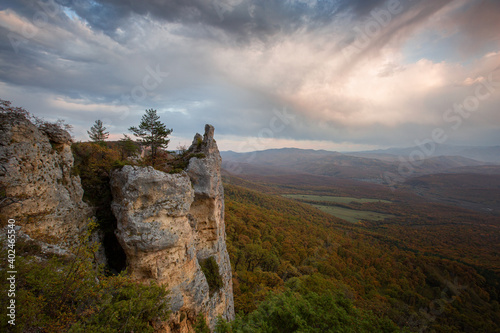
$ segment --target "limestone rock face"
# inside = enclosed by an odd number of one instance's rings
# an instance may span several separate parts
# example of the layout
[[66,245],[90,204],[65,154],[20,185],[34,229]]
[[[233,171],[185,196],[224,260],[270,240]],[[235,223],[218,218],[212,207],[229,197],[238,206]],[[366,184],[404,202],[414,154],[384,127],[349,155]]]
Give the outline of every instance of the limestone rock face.
[[22,226],[21,231],[34,238],[53,244],[58,243],[62,244],[74,237],[85,227],[87,218],[91,216],[91,208],[82,201],[83,193],[79,177],[70,175],[74,160],[71,150],[71,137],[68,132],[54,125],[43,125],[39,128],[33,124],[21,114],[0,113],[0,188],[5,199],[4,203],[11,203],[2,208],[1,215],[2,219],[15,218],[17,225]]
[[[117,237],[127,255],[127,265],[133,277],[145,282],[151,279],[167,285],[171,292],[170,296],[173,315],[165,331],[170,332],[192,332],[192,323],[200,312],[206,317],[211,328],[215,327],[217,315],[231,321],[234,317],[234,311],[231,268],[225,242],[224,203],[224,195],[220,171],[221,159],[214,137],[214,128],[207,124],[204,137],[198,134],[187,152],[193,155],[185,172],[178,174],[168,174],[149,167],[139,167],[127,166],[113,173],[111,183],[113,198],[112,208],[117,220]],[[219,290],[210,292],[208,283],[200,265],[200,261],[211,257],[216,260],[223,285]]]

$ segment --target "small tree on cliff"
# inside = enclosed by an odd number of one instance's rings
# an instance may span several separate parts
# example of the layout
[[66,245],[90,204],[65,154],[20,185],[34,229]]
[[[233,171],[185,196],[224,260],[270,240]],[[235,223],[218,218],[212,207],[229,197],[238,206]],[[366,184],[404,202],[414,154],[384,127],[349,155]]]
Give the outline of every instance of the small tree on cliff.
[[160,118],[157,114],[157,110],[149,109],[142,117],[141,121],[138,127],[130,127],[129,129],[135,136],[139,138],[138,141],[141,145],[150,147],[151,151],[151,163],[154,167],[159,148],[166,148],[170,140],[166,138],[174,131],[171,129],[167,129],[165,125],[158,119]]
[[109,132],[106,132],[106,127],[104,127],[102,121],[100,120],[96,120],[94,124],[91,128],[89,132],[88,130],[87,132],[91,140],[96,143],[102,146],[105,146],[105,141],[109,136]]

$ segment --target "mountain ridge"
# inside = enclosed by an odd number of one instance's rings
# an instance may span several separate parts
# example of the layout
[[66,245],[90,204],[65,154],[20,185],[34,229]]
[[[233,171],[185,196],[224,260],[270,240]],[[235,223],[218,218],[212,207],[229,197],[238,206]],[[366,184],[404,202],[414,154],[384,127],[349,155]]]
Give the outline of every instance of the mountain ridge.
[[386,153],[382,159],[375,156],[366,157],[330,151],[292,148],[284,148],[242,153],[230,152],[221,152],[224,168],[233,173],[240,174],[263,174],[267,175],[300,173],[309,174],[331,176],[342,178],[361,180],[377,183],[387,183],[386,174],[391,173],[406,178],[427,174],[447,172],[452,169],[468,167],[477,167],[492,164],[488,162],[480,161],[462,156],[454,156],[440,155],[418,160],[410,160],[403,157],[398,158],[394,157],[389,158]]

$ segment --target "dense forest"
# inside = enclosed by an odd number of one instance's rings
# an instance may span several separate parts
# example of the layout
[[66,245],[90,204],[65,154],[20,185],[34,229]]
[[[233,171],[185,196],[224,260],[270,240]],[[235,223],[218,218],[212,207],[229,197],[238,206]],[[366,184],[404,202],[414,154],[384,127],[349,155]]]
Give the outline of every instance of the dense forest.
[[[234,278],[235,307],[240,316],[235,326],[247,331],[279,324],[271,314],[263,317],[262,313],[275,313],[271,310],[280,301],[281,309],[301,323],[292,330],[320,332],[316,320],[307,321],[312,317],[296,308],[317,306],[313,313],[325,311],[317,304],[308,300],[332,297],[333,293],[352,308],[362,312],[352,313],[350,319],[359,323],[355,331],[363,331],[361,318],[371,321],[372,331],[390,331],[402,329],[407,331],[468,332],[498,332],[500,319],[498,275],[485,267],[497,269],[498,262],[485,255],[481,259],[485,266],[474,266],[471,259],[461,253],[462,247],[471,249],[471,253],[479,253],[484,244],[477,248],[466,242],[447,248],[441,247],[463,231],[459,228],[455,233],[440,232],[439,227],[434,228],[435,236],[429,229],[416,238],[414,228],[393,222],[352,224],[336,218],[308,205],[273,195],[264,194],[236,185],[226,184],[226,228]],[[345,314],[333,305],[329,314],[340,319]],[[421,215],[417,206],[407,212],[417,217]],[[456,216],[466,219],[468,214],[454,211]],[[231,183],[250,184],[232,177]],[[446,217],[451,212],[435,210]],[[301,305],[286,307],[287,302]],[[260,184],[262,191],[266,184]],[[276,191],[271,186],[268,191]]]

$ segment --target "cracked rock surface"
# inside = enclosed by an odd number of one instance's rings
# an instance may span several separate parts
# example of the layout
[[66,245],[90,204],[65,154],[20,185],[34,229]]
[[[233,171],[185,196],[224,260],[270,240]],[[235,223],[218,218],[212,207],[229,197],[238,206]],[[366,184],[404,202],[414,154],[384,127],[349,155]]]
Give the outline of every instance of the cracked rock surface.
[[9,204],[3,207],[0,214],[3,219],[14,219],[23,232],[33,238],[49,244],[70,245],[75,237],[85,228],[87,219],[92,216],[92,210],[82,199],[84,194],[79,177],[71,174],[74,161],[71,149],[71,137],[68,132],[54,125],[44,125],[37,127],[22,114],[0,113],[0,188],[3,197]]

